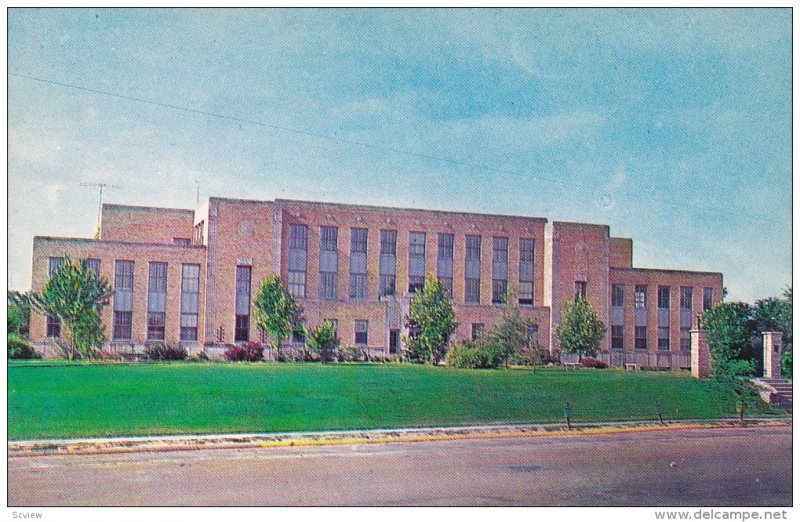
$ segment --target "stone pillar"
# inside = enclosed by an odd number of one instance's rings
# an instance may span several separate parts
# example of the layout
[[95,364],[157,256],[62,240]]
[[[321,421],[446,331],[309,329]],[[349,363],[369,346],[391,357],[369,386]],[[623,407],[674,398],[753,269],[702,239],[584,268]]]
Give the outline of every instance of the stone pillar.
[[771,379],[781,379],[782,342],[782,333],[774,331],[765,331],[763,334],[763,356],[764,378]]
[[709,375],[710,365],[710,357],[707,334],[706,330],[697,328],[690,331],[691,341],[691,373],[693,378],[704,378]]

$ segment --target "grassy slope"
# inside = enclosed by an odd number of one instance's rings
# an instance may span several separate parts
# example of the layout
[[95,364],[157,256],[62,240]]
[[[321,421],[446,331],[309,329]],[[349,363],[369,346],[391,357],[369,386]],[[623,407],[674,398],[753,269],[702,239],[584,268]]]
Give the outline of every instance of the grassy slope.
[[[176,433],[255,432],[472,424],[476,423],[561,421],[566,401],[571,402],[574,420],[653,419],[655,400],[660,402],[665,418],[707,418],[734,415],[734,398],[730,390],[715,382],[694,380],[683,374],[641,372],[632,374],[609,370],[545,371],[463,370],[406,365],[235,364],[182,363],[120,366],[77,366],[12,363],[8,369],[8,430],[10,439]],[[753,404],[748,414],[767,413],[765,405]]]

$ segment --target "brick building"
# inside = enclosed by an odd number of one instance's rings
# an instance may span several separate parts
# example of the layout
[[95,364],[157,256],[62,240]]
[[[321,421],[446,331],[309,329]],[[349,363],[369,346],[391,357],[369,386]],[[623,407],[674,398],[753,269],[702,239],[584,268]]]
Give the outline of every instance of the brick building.
[[[252,317],[252,298],[262,278],[277,272],[303,306],[308,327],[327,319],[336,321],[342,345],[365,345],[374,353],[392,354],[402,349],[403,324],[411,295],[429,273],[439,277],[452,292],[459,325],[456,338],[472,337],[498,320],[501,303],[508,288],[514,288],[521,310],[536,326],[530,331],[542,348],[557,349],[551,335],[565,301],[581,292],[609,329],[602,356],[614,364],[633,361],[651,365],[688,367],[692,317],[722,298],[722,274],[632,267],[632,239],[611,237],[608,225],[550,222],[543,218],[408,209],[284,200],[264,201],[211,198],[200,210],[103,205],[98,239],[34,237],[32,288],[39,291],[64,254],[84,259],[113,285],[116,294],[103,312],[111,349],[138,350],[148,341],[162,340],[185,343],[191,352],[203,348],[212,350],[229,343],[264,339]],[[30,338],[43,347],[61,331],[57,320],[33,315]]]

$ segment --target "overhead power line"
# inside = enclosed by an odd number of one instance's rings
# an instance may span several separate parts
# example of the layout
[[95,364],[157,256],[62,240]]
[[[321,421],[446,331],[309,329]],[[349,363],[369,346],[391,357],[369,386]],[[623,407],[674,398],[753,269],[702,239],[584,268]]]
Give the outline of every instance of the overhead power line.
[[[189,107],[97,89],[20,73],[8,72],[10,76],[95,94],[106,96],[219,119],[226,120],[319,139],[339,143],[433,161],[446,163],[471,169],[511,176],[529,180],[534,180],[591,191],[596,191],[598,187],[569,181],[494,167],[476,163],[463,162],[446,156],[436,156],[405,149],[401,149],[312,132],[300,129],[277,125],[256,120],[196,109]],[[684,209],[689,208],[704,211],[717,211],[722,209],[693,205],[684,201],[673,201],[654,197],[638,192],[616,191],[636,199],[659,203]],[[750,215],[749,218],[768,222],[772,221]]]

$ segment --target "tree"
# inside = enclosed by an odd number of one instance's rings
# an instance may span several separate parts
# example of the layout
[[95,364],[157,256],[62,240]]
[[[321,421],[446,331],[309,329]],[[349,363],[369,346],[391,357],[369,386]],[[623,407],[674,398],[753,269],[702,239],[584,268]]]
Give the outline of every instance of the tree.
[[264,279],[261,283],[253,302],[256,321],[256,325],[270,334],[273,348],[279,349],[283,341],[289,338],[296,327],[302,323],[302,308],[284,286],[279,275],[275,274]]
[[[530,347],[531,340],[528,332],[531,322],[523,316],[519,307],[514,301],[513,292],[509,292],[508,298],[503,306],[503,310],[500,320],[491,330],[488,336],[488,344],[495,352],[498,359],[507,366],[509,358]],[[534,348],[537,353],[539,348]]]
[[29,333],[30,311],[31,311],[30,296],[28,293],[23,294],[15,291],[7,291],[7,328],[8,333],[14,333],[26,338]]
[[607,329],[585,298],[579,295],[575,299],[567,300],[561,314],[561,322],[555,329],[555,335],[556,341],[561,348],[568,353],[577,353],[580,359],[584,354],[592,356],[600,349],[600,344],[606,333]]
[[726,303],[722,302],[705,311],[701,317],[701,322],[708,335],[709,348],[711,363],[711,374],[718,379],[731,378],[740,375],[752,374],[755,368],[752,358],[750,342],[751,334],[756,330],[753,309],[749,304],[738,302]]
[[31,294],[29,301],[33,309],[42,314],[58,317],[66,329],[70,343],[69,357],[73,360],[76,356],[85,357],[94,357],[99,351],[106,339],[100,313],[103,307],[109,303],[113,290],[105,278],[100,277],[81,260],[74,262],[65,254],[63,262],[47,281],[41,292]]
[[336,327],[330,322],[326,320],[319,325],[308,332],[307,341],[306,341],[311,353],[319,357],[322,362],[325,363],[336,358],[337,351],[341,342],[338,337]]
[[407,324],[416,334],[404,339],[407,346],[410,357],[421,362],[430,362],[434,365],[440,358],[444,352],[450,337],[458,325],[455,319],[455,313],[452,300],[448,295],[444,285],[435,277],[428,275],[423,288],[417,292],[410,302],[410,314],[407,320]]

